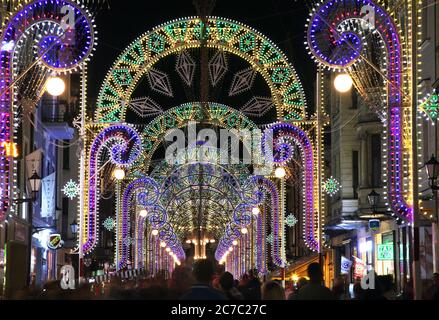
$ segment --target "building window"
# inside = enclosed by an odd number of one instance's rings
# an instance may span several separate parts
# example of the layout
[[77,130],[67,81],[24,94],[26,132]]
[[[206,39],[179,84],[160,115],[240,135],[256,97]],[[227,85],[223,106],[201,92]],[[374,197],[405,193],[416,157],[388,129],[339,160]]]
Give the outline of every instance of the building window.
[[352,156],[352,165],[353,185],[353,189],[354,199],[358,199],[359,176],[359,152],[357,151],[353,151]]
[[70,150],[69,143],[68,141],[64,141],[63,158],[63,169],[66,170],[70,170]]
[[429,25],[428,24],[428,10],[429,6],[428,1],[427,2],[423,8],[422,9],[422,42],[429,40],[428,29]]
[[382,173],[382,167],[381,163],[382,159],[381,154],[381,135],[379,134],[375,134],[371,136],[371,148],[372,180],[372,187],[376,188],[380,188],[382,185],[382,181],[381,177]]
[[352,109],[357,110],[358,108],[358,96],[356,90],[351,89],[353,90],[351,90],[352,104]]

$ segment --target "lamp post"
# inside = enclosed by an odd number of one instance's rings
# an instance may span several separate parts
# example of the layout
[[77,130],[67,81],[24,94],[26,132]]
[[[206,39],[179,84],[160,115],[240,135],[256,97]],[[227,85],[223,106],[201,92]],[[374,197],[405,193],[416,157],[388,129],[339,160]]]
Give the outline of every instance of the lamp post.
[[[17,202],[24,203],[32,203],[36,202],[37,196],[41,188],[42,180],[35,170],[33,174],[28,180],[30,187],[32,198],[28,199],[21,199]],[[33,207],[29,215],[29,225],[28,248],[28,279],[31,279],[32,244],[32,240],[33,236],[36,231],[33,226]]]
[[368,200],[369,204],[372,208],[374,216],[377,213],[378,207],[380,200],[380,194],[378,194],[374,189],[368,196]]
[[434,272],[439,272],[439,198],[438,194],[439,188],[437,182],[439,175],[439,162],[433,154],[431,159],[425,163],[425,166],[429,181],[429,185],[433,193],[435,201],[435,218],[432,224],[433,238],[433,256]]
[[71,231],[74,241],[78,233],[78,225],[75,219],[70,225],[70,227]]

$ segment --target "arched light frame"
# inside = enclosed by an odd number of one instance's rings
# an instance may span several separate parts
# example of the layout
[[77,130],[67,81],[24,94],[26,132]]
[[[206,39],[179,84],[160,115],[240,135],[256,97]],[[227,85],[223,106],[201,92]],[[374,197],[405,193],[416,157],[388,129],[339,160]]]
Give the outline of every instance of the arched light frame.
[[[17,141],[18,137],[18,131],[19,115],[17,110],[18,96],[14,83],[17,76],[17,72],[14,60],[20,50],[19,44],[22,38],[32,29],[39,25],[49,23],[53,25],[54,35],[46,34],[45,39],[52,37],[53,44],[44,48],[44,40],[36,43],[38,53],[43,54],[40,62],[49,72],[66,73],[80,68],[88,61],[95,44],[95,34],[93,20],[87,10],[75,1],[59,0],[60,1],[41,0],[34,1],[17,8],[15,14],[7,19],[0,39],[0,43],[12,44],[12,48],[2,47],[0,54],[0,73],[3,77],[0,83],[0,145],[4,142],[9,143]],[[64,65],[49,59],[49,52],[54,57],[63,44],[59,37],[59,31],[65,14],[60,11],[64,7],[68,7],[74,10],[75,28],[80,26],[81,38],[87,39],[74,48],[78,51],[78,56],[72,57]],[[5,155],[4,150],[0,150],[0,199],[17,198],[16,182],[17,178],[17,163]],[[0,222],[4,219],[8,211],[12,213],[16,208],[8,201],[0,200]]]
[[[412,172],[417,169],[413,166],[412,155],[412,138],[404,132],[415,130],[412,119],[404,115],[403,104],[405,98],[402,94],[403,90],[402,65],[402,55],[403,51],[398,30],[390,14],[372,0],[357,0],[341,1],[333,0],[323,2],[312,12],[308,28],[308,45],[311,53],[318,63],[325,67],[336,70],[350,71],[349,67],[359,61],[361,52],[364,48],[361,36],[352,31],[341,32],[341,37],[336,36],[339,32],[337,27],[347,21],[356,20],[373,28],[375,33],[379,34],[385,44],[387,60],[387,76],[388,80],[387,91],[387,129],[385,133],[387,137],[387,153],[385,157],[387,175],[383,175],[388,184],[385,192],[385,199],[389,198],[389,205],[395,214],[406,221],[413,222],[413,188],[409,186],[414,184]],[[370,25],[370,21],[366,20],[361,12],[363,6],[368,6],[374,10],[374,26]],[[336,61],[331,58],[331,53],[337,50],[341,53],[343,48],[344,56]],[[404,175],[409,175],[411,181],[406,189],[404,185]],[[404,169],[404,154],[408,158],[409,165]],[[328,36],[334,38],[334,42],[328,41]]]
[[[205,39],[201,39],[203,23],[197,16],[175,20],[159,26],[152,31],[141,36],[128,47],[113,66],[106,78],[99,95],[95,116],[95,120],[102,123],[111,122],[124,122],[126,117],[128,103],[139,82],[158,61],[169,55],[193,48],[200,48],[202,43],[206,43],[207,47],[214,48],[239,56],[246,61],[256,70],[260,72],[271,91],[273,101],[277,110],[278,121],[302,120],[306,118],[306,101],[303,89],[294,69],[288,62],[286,57],[275,44],[255,30],[240,23],[227,19],[209,16],[206,28],[207,32]],[[123,72],[129,75],[129,79],[121,83],[118,79],[118,72]],[[278,70],[284,71],[282,79],[277,78]]]

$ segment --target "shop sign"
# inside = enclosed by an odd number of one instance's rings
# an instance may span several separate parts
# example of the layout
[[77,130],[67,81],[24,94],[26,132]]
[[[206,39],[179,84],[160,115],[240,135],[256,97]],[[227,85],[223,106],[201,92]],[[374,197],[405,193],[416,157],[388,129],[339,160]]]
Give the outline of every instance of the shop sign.
[[348,260],[346,257],[342,256],[341,261],[341,274],[349,274],[350,271],[353,263],[351,262],[353,261]]
[[386,244],[381,244],[377,246],[377,259],[382,261],[389,260],[394,260],[394,247],[393,243],[388,243]]
[[378,232],[380,230],[381,224],[380,220],[374,219],[369,221],[369,229],[374,232]]
[[47,247],[52,250],[56,250],[61,249],[64,243],[60,234],[51,234],[48,239],[47,243]]
[[356,257],[352,257],[354,258],[354,276],[356,279],[358,278],[362,279],[364,277],[366,270],[366,266],[364,262],[360,259]]

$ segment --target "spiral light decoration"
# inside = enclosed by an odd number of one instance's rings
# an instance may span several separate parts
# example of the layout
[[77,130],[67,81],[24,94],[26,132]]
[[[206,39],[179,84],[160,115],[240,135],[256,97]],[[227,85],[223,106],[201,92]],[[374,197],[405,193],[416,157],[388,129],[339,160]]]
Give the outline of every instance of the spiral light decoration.
[[110,148],[110,159],[113,164],[122,167],[128,167],[139,157],[141,150],[141,141],[140,137],[136,131],[130,127],[125,125],[120,125],[107,128],[98,135],[91,146],[89,158],[88,200],[88,212],[84,217],[84,238],[83,249],[84,253],[89,253],[97,245],[98,223],[99,193],[99,188],[98,184],[99,178],[99,159],[102,153],[106,148]]
[[[48,72],[66,73],[78,69],[88,61],[95,45],[95,34],[93,22],[86,9],[74,1],[60,0],[56,1],[50,0],[31,1],[25,5],[14,15],[8,18],[0,38],[0,42],[9,46],[2,46],[0,53],[0,144],[4,146],[3,142],[10,144],[17,140],[19,119],[16,107],[18,103],[17,99],[19,92],[16,92],[16,66],[13,62],[15,57],[20,51],[19,43],[29,32],[37,27],[52,24],[52,34],[47,34],[43,37],[38,38],[36,54],[40,57],[35,57],[41,65],[45,67]],[[17,198],[15,182],[17,176],[16,167],[12,159],[6,155],[6,150],[2,147],[0,151],[0,221],[4,219],[8,211],[13,212],[14,208],[8,199]]]
[[[387,169],[389,177],[387,183],[391,209],[401,218],[413,222],[413,209],[405,200],[403,194],[403,182],[404,178],[403,161],[403,131],[402,127],[403,109],[403,98],[401,93],[403,88],[402,69],[402,50],[398,30],[389,14],[372,0],[351,0],[345,1],[333,0],[324,2],[311,13],[307,36],[309,49],[312,55],[320,65],[336,70],[347,70],[361,59],[361,51],[368,49],[363,47],[362,37],[349,27],[349,22],[356,21],[367,25],[381,36],[386,47],[387,58],[388,100],[387,124],[388,128],[388,154]],[[374,10],[374,26],[362,13],[362,9],[366,6]]]
[[[319,252],[319,242],[316,233],[318,227],[315,222],[315,216],[318,206],[317,200],[318,193],[316,179],[315,175],[314,150],[312,143],[303,130],[298,127],[291,124],[279,123],[268,128],[264,134],[263,149],[264,154],[269,154],[271,141],[273,144],[274,150],[278,149],[280,144],[284,150],[289,150],[285,153],[273,153],[272,158],[275,164],[284,164],[291,160],[293,155],[294,146],[286,143],[286,141],[290,141],[299,147],[301,152],[304,170],[304,203],[305,207],[304,214],[304,239],[309,248]],[[277,219],[274,215],[272,219]],[[275,236],[275,242],[277,237]]]

